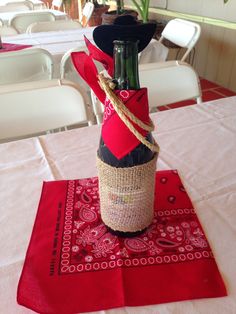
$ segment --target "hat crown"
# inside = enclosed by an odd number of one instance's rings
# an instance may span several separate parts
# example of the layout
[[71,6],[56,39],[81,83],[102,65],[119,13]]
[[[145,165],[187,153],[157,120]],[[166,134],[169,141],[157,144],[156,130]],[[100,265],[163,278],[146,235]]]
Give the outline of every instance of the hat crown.
[[120,16],[115,19],[113,23],[116,25],[133,25],[131,26],[137,25],[137,21],[136,21],[135,17],[134,17],[130,15],[123,15],[125,16]]
[[109,25],[100,25],[94,29],[93,33],[93,37],[96,44],[100,49],[109,55],[113,57],[114,40],[128,41],[133,41],[138,42],[138,52],[142,51],[148,44],[151,40],[155,32],[156,28],[156,24],[152,23],[141,23],[134,18],[133,16],[129,15],[124,15],[116,18],[113,24]]

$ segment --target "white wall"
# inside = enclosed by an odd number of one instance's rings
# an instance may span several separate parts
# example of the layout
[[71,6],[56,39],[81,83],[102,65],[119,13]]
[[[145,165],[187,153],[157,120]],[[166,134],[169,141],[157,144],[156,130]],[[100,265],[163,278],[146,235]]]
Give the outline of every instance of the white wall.
[[[222,19],[227,21],[236,22],[236,0],[231,0],[226,4],[224,4],[223,0],[167,0],[167,8],[170,10],[182,12],[192,14],[215,18]],[[153,0],[153,2],[157,2],[160,0]]]
[[[198,44],[197,42],[194,62],[194,66],[199,75],[232,90],[236,91],[236,29],[231,29],[203,23],[200,23],[202,31]],[[222,0],[151,0],[152,6],[158,7],[178,12],[215,18],[236,23],[236,0],[231,0],[225,5]],[[150,13],[150,19],[154,18],[157,20],[170,20],[169,16],[162,15],[155,13]],[[173,59],[176,55],[176,51],[170,51],[169,57]],[[131,0],[125,0],[131,3]]]

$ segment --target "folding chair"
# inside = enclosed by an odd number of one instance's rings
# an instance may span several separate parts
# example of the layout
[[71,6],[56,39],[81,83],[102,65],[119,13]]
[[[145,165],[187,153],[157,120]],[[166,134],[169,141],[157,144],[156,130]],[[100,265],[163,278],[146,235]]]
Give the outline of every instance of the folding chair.
[[[71,53],[74,52],[79,51],[83,51],[87,52],[87,50],[86,46],[82,46],[84,47],[79,47],[73,48],[67,51],[63,56],[61,60],[60,67],[60,77],[61,79],[65,79],[71,81],[80,86],[81,86],[86,93],[86,98],[87,102],[92,109],[91,90],[88,84],[80,77],[78,73],[75,69],[73,64],[71,60]],[[101,65],[96,63],[96,61],[95,62],[98,68],[102,66]]]
[[[156,111],[158,106],[166,105],[177,102],[192,99],[198,104],[202,102],[200,84],[198,76],[194,69],[187,63],[179,61],[165,61],[167,62],[148,63],[139,65],[139,71],[140,87],[147,87],[148,91],[149,109],[150,113]],[[102,123],[104,108],[93,92],[91,92],[92,104],[94,113],[98,124]]]
[[82,46],[84,47],[79,47],[73,48],[67,51],[63,56],[60,63],[60,78],[69,80],[80,85],[85,89],[87,93],[90,91],[90,88],[79,75],[77,71],[75,69],[73,64],[71,60],[71,54],[72,52],[83,51],[87,52],[87,50],[86,46]]
[[58,11],[61,7],[63,3],[63,0],[53,0],[51,6],[52,9],[58,9]]
[[56,21],[41,22],[37,22],[30,25],[28,27],[26,31],[26,33],[46,32],[49,31],[60,31],[72,29],[77,29],[82,28],[81,24],[78,22],[71,20],[54,20]]
[[10,140],[33,136],[50,131],[65,129],[69,126],[77,126],[91,125],[90,114],[84,96],[84,91],[73,83],[65,80],[52,80],[46,81],[31,82],[0,86],[0,141],[5,142]]
[[79,20],[79,21],[83,27],[86,27],[90,18],[91,18],[92,14],[94,10],[94,4],[91,2],[86,2],[82,10],[82,14]]
[[17,30],[13,27],[7,26],[0,26],[0,36],[13,36],[18,34]]
[[29,48],[27,49],[22,49],[22,50],[0,53],[0,69],[1,67],[0,76],[0,85],[39,80],[52,79],[53,69],[53,62],[51,54],[48,51],[41,48]]
[[148,91],[149,107],[150,112],[155,111],[159,105],[160,106],[182,101],[190,99],[194,99],[197,104],[202,103],[201,94],[201,90],[200,85],[199,78],[197,74],[193,68],[187,63],[180,61],[168,61],[164,62],[153,63],[145,64],[140,64],[139,69],[140,87],[147,87]]
[[46,21],[55,21],[56,19],[55,15],[53,13],[49,12],[31,11],[33,12],[21,13],[16,15],[9,21],[9,25],[14,27],[19,33],[25,33],[29,25],[33,24],[31,23]]
[[196,44],[200,36],[201,30],[200,25],[196,23],[189,21],[181,19],[173,19],[168,22],[165,27],[161,34],[161,36],[159,40],[159,42],[164,43],[165,38],[166,39],[178,46],[182,48],[185,48],[186,50],[182,57],[181,56],[181,61],[185,61],[189,54]]
[[17,1],[15,2],[11,2],[7,3],[4,5],[0,5],[0,12],[7,12],[20,11],[24,11],[33,10],[33,6],[32,2],[28,1]]
[[150,43],[148,45],[143,51],[139,53],[139,64],[146,63],[158,62],[166,60],[168,55],[169,49],[162,44],[162,43],[155,39],[152,39]]

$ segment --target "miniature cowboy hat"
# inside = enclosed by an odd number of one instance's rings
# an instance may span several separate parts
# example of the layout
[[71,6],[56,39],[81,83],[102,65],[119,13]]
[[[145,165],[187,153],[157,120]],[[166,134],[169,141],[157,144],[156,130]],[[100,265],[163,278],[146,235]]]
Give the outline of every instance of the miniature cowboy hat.
[[133,16],[129,15],[124,15],[115,19],[114,24],[110,25],[101,25],[95,28],[93,32],[93,37],[94,41],[99,48],[106,53],[111,56],[113,56],[113,49],[114,45],[113,42],[115,40],[123,40],[138,41],[138,52],[141,52],[148,44],[151,40],[156,30],[156,23],[139,23]]

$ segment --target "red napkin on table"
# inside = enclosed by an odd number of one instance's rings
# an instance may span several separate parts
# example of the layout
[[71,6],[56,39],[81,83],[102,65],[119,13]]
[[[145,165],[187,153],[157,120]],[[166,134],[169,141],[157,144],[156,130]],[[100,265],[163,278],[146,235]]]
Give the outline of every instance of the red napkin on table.
[[15,51],[20,50],[27,48],[32,47],[32,45],[26,45],[16,44],[6,43],[2,43],[2,49],[0,49],[0,53],[3,52]]
[[125,306],[136,306],[202,298],[209,298],[226,296],[226,290],[209,245],[189,198],[181,182],[177,172],[169,170],[156,172],[155,215],[152,225],[142,235],[132,238],[119,238],[109,233],[100,219],[98,187],[98,178],[93,178],[67,181],[45,182],[43,188],[35,223],[18,287],[17,299],[18,303],[36,311],[42,313],[68,314],[81,312],[96,311]]

